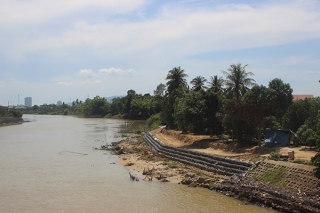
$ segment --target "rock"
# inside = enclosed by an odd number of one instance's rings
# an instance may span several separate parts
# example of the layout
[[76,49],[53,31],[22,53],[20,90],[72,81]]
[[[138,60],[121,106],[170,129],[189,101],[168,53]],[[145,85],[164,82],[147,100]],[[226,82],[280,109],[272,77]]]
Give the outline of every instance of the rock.
[[170,182],[170,181],[166,179],[162,179],[161,182]]
[[212,181],[209,177],[208,179],[205,179],[204,183],[210,183]]
[[188,187],[196,187],[197,185],[197,183],[196,182],[192,182]]
[[127,158],[125,157],[123,157],[122,160],[127,160]]
[[135,164],[131,162],[127,162],[129,163],[125,164],[125,166],[131,166]]
[[191,184],[193,181],[191,178],[186,178],[182,180],[181,183],[187,185]]
[[205,188],[209,188],[211,186],[208,184],[202,184],[202,187]]
[[192,178],[196,176],[196,174],[191,172],[187,172],[189,173],[185,174],[186,179],[188,177]]
[[199,183],[204,183],[206,179],[202,177],[199,177],[196,181]]

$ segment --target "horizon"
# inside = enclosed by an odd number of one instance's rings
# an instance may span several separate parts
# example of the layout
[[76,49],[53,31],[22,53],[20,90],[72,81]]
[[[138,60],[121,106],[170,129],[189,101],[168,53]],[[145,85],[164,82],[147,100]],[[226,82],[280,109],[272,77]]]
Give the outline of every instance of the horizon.
[[243,1],[227,0],[175,1],[115,0],[94,2],[86,0],[80,2],[74,1],[16,1],[4,0],[0,9],[0,47],[0,76],[0,105],[7,106],[8,102],[14,104],[18,102],[17,96],[23,97],[32,97],[33,105],[39,105],[44,103],[71,102],[77,99],[84,100],[88,97],[109,97],[115,94],[125,94],[131,89],[140,94],[152,93],[160,83],[166,83],[165,79],[169,70],[179,66],[188,74],[187,83],[197,76],[202,76],[209,80],[211,76],[224,77],[221,71],[229,68],[231,64],[247,65],[246,72],[253,72],[257,84],[267,86],[270,80],[277,78],[290,85],[294,94],[311,94],[315,97],[320,96],[320,51],[320,2],[315,0],[302,1],[298,0],[270,1],[265,0],[257,2],[252,0]]

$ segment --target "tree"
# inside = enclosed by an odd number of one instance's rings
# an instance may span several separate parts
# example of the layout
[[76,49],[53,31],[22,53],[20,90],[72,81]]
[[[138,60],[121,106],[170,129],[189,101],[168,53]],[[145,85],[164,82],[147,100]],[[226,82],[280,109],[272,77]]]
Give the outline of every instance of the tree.
[[312,128],[311,128],[306,124],[302,124],[304,125],[300,126],[297,132],[297,134],[299,137],[300,142],[303,142],[309,145],[310,147],[316,145],[315,134]]
[[187,93],[185,97],[180,98],[177,102],[175,106],[175,110],[174,117],[177,123],[178,129],[182,129],[183,133],[186,133],[188,129],[189,130],[194,131],[192,132],[198,133],[204,130],[204,114],[205,104],[204,95],[204,91],[194,91],[194,92]]
[[316,121],[318,111],[320,108],[320,99],[319,97],[317,98],[309,99],[294,101],[282,118],[282,122],[283,128],[290,129],[295,132],[304,124],[307,124],[310,128],[314,129],[316,124],[317,124],[317,119]]
[[135,91],[131,89],[132,90],[128,90],[127,93],[127,97],[126,95],[123,99],[125,104],[124,105],[124,112],[123,112],[125,117],[127,118],[130,117],[131,103],[134,97],[137,95]]
[[166,80],[168,80],[166,84],[167,85],[167,89],[168,93],[172,93],[172,91],[180,87],[180,85],[187,86],[187,82],[185,78],[188,77],[188,76],[183,69],[180,68],[180,65],[179,67],[175,67],[169,71],[167,75]]
[[292,103],[293,102],[293,98],[292,94],[293,90],[292,89],[288,83],[284,83],[281,79],[276,78],[269,82],[269,88],[275,91],[276,93],[277,99],[276,97],[277,109],[275,115],[278,121],[282,121],[281,120],[283,116],[286,112],[289,107]]
[[207,90],[204,95],[204,120],[204,124],[208,131],[210,131],[210,135],[213,136],[214,133],[218,134],[222,132],[222,124],[223,123],[218,120],[218,114],[220,114],[221,106],[221,100],[218,95],[217,93],[212,90]]
[[157,86],[156,90],[152,91],[154,92],[154,96],[162,97],[164,94],[166,87],[166,85],[161,83]]
[[215,76],[211,77],[213,76],[210,77],[209,87],[215,92],[221,92],[223,91],[224,81],[222,77],[217,78],[219,77],[216,74]]
[[187,88],[187,82],[185,78],[188,76],[185,72],[184,70],[179,67],[174,67],[172,70],[168,71],[167,78],[166,76],[167,84],[166,82],[167,88],[167,93],[164,98],[162,102],[162,109],[161,118],[166,122],[166,126],[168,129],[176,127],[175,126],[174,118],[173,116],[174,112],[174,108],[176,100],[184,96],[188,89]]
[[34,105],[32,108],[33,111],[35,111],[39,110],[39,106],[38,105]]
[[314,172],[315,177],[320,178],[320,110],[318,110],[318,114],[316,118],[317,120],[317,121],[314,133],[314,139],[315,139],[318,151],[318,152],[311,160],[312,164],[317,167],[314,170],[315,174]]
[[192,90],[195,91],[205,90],[208,87],[204,86],[204,85],[207,80],[203,77],[202,76],[198,76],[195,78],[191,80],[193,81],[189,82],[193,85]]
[[258,137],[258,145],[260,145],[261,139],[261,134],[263,130],[262,128],[266,117],[271,116],[273,111],[275,99],[276,99],[276,95],[274,91],[262,85],[258,86],[257,85],[253,87],[244,95],[243,100],[246,104],[246,108],[244,118],[246,118],[248,124],[253,126],[256,128]]
[[102,117],[108,114],[110,110],[110,104],[105,100],[107,99],[97,96],[92,99],[92,100],[88,98],[86,100],[81,106],[81,112],[84,116],[89,117]]
[[242,96],[248,91],[250,86],[253,86],[257,84],[253,83],[256,81],[252,78],[248,78],[249,76],[254,75],[252,72],[246,72],[245,67],[249,65],[242,66],[241,68],[241,63],[236,64],[238,65],[234,64],[230,65],[230,68],[226,71],[222,71],[223,73],[226,77],[225,83],[226,87],[226,91],[230,94],[236,97],[236,100],[239,101]]

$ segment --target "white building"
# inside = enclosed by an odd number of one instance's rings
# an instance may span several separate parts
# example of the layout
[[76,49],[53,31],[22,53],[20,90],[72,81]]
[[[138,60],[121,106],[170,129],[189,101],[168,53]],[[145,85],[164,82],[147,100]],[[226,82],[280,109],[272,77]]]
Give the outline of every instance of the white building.
[[25,100],[25,104],[23,104],[27,107],[32,107],[32,97],[26,97]]

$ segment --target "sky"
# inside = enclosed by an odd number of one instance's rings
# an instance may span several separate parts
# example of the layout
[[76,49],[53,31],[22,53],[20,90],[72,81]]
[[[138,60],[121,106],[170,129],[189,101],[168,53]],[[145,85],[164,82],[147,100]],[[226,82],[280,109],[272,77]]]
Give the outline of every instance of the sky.
[[320,97],[320,0],[259,0],[238,1],[226,0],[178,0],[174,1],[158,0],[38,0],[0,0],[0,106],[23,104],[25,97],[32,97],[33,104],[56,104],[58,100],[65,102],[90,98],[97,96],[104,97],[126,95],[128,90],[133,89],[139,94],[152,93],[160,83],[166,83],[166,76],[172,68],[180,66],[188,76],[187,82],[198,76],[204,76],[209,82],[210,76],[224,77],[222,71],[228,69],[231,64],[248,64],[245,71],[255,73],[252,77],[257,84],[267,86],[269,81],[279,77],[283,82],[291,85],[294,94],[312,94]]

